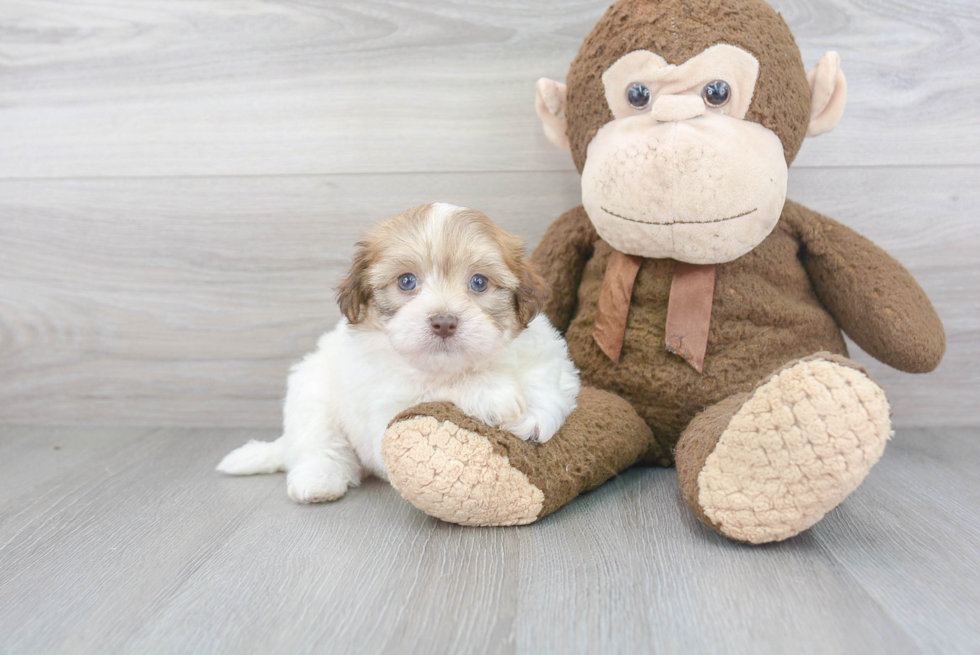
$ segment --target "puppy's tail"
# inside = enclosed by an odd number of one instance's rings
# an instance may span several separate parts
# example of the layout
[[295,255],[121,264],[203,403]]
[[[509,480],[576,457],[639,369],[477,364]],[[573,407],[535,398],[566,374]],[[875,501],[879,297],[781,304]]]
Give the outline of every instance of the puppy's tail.
[[223,458],[216,468],[217,471],[230,475],[245,475],[280,472],[284,470],[284,441],[282,437],[273,442],[251,441],[231,452]]

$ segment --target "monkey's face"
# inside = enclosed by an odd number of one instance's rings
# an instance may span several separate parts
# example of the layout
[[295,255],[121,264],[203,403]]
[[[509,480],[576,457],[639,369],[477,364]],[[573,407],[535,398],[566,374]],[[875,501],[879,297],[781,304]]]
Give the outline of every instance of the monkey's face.
[[740,257],[764,240],[778,222],[785,199],[788,168],[805,138],[831,131],[843,114],[847,86],[836,53],[827,53],[806,73],[797,45],[781,16],[763,0],[617,0],[585,40],[569,72],[567,85],[543,78],[538,81],[536,107],[548,139],[570,152],[583,177],[583,204],[601,237],[623,253],[655,258],[671,258],[695,264],[723,263]]
[[750,251],[769,234],[778,220],[786,197],[787,171],[783,147],[776,133],[744,118],[750,106],[759,66],[754,56],[731,45],[716,45],[678,66],[669,65],[662,57],[645,50],[631,52],[614,63],[602,76],[606,101],[615,119],[602,126],[588,145],[582,185],[583,203],[600,236],[616,249],[629,254],[701,264],[728,262]]

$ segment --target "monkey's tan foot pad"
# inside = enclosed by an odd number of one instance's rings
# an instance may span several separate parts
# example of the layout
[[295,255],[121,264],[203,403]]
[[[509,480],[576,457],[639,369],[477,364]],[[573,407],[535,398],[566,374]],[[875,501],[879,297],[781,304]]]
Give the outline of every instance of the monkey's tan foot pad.
[[517,525],[531,523],[559,509],[581,493],[589,491],[635,463],[654,443],[652,432],[626,400],[604,391],[584,386],[578,398],[578,405],[554,437],[542,444],[524,442],[508,432],[490,427],[448,403],[429,403],[413,407],[394,418],[384,436],[382,451],[390,482],[411,503],[419,509],[442,520],[467,525]]
[[703,522],[732,539],[752,543],[774,542],[789,538],[812,526],[860,485],[882,454],[890,433],[890,410],[884,392],[863,370],[842,356],[821,354],[794,362],[773,375],[751,393],[727,399],[696,417],[678,443],[677,458],[685,499]]
[[409,502],[427,514],[452,523],[477,526],[527,525],[537,519],[544,505],[544,494],[523,472],[511,466],[508,457],[496,452],[487,437],[463,428],[449,420],[438,420],[431,416],[421,416],[394,422],[386,432],[383,443],[383,452],[390,482]]

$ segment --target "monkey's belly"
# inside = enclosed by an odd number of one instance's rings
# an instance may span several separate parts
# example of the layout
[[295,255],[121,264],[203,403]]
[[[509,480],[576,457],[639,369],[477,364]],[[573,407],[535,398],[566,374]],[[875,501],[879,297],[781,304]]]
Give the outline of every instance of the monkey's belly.
[[668,260],[645,260],[636,280],[620,362],[614,364],[599,348],[592,337],[597,299],[609,253],[608,245],[601,243],[585,271],[580,288],[578,310],[566,333],[571,355],[580,369],[584,384],[615,392],[629,401],[652,429],[659,443],[669,451],[692,418],[705,408],[733,394],[750,390],[763,378],[791,360],[822,351],[847,355],[846,345],[834,319],[819,302],[792,248],[779,248],[782,237],[778,235],[756,255],[751,254],[728,264],[718,265],[711,321],[703,374],[698,373],[680,357],[666,351],[664,333],[673,263]]

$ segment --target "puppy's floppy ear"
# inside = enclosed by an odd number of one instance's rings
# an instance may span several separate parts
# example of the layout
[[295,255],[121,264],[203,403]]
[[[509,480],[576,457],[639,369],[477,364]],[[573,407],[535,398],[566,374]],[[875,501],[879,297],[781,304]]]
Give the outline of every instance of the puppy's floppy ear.
[[547,289],[545,283],[535,269],[531,261],[522,254],[518,264],[518,268],[515,272],[519,280],[519,286],[514,292],[515,299],[519,321],[523,327],[527,327],[533,318],[539,314],[545,304]]
[[342,312],[351,324],[356,324],[361,320],[364,309],[372,297],[372,290],[368,282],[367,274],[373,260],[369,245],[364,241],[356,243],[357,251],[348,275],[337,288],[337,301]]
[[526,327],[531,321],[542,309],[546,300],[547,288],[543,280],[537,272],[525,251],[523,240],[519,237],[511,234],[491,223],[494,234],[503,254],[505,263],[518,280],[518,285],[513,291],[518,319],[522,327]]

